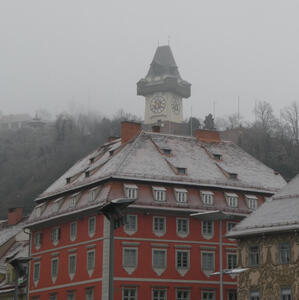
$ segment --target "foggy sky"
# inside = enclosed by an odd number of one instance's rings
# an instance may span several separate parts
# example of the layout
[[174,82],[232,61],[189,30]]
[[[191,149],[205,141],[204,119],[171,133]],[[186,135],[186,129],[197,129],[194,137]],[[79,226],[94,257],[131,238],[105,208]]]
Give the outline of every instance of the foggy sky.
[[213,110],[214,101],[216,116],[227,115],[237,111],[237,100],[240,96],[240,113],[248,119],[251,115],[256,99],[271,102],[277,114],[282,107],[293,101],[299,101],[299,43],[298,39],[299,27],[299,1],[255,0],[246,1],[240,0],[196,1],[156,0],[147,1],[141,0],[111,1],[95,0],[0,0],[0,109],[4,114],[27,112],[33,115],[38,109],[47,109],[54,115],[63,110],[94,110],[111,117],[120,108],[143,117],[144,111],[144,99],[136,94],[136,82],[146,74],[158,43],[167,44],[170,35],[170,44],[183,79],[192,83],[191,98],[184,102],[184,116],[188,117],[192,106],[194,116],[203,117]]

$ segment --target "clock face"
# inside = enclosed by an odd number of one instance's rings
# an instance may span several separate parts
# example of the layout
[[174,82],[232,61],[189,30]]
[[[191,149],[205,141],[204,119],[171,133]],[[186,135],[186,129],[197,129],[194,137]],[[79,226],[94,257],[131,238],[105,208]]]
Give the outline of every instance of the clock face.
[[151,101],[150,103],[150,107],[151,111],[155,113],[159,113],[163,112],[166,106],[166,101],[164,97],[160,96],[154,96]]
[[174,97],[172,103],[172,110],[175,114],[179,114],[179,113],[181,109],[181,105],[180,100],[178,97]]

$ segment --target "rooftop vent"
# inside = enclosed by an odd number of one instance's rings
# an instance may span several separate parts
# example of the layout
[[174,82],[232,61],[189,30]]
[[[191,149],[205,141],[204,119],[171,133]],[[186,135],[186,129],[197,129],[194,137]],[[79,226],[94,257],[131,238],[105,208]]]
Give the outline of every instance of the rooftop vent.
[[187,169],[185,168],[178,167],[176,168],[177,170],[178,175],[186,175],[187,173]]
[[169,155],[171,154],[171,149],[167,148],[162,148],[164,149],[161,149],[164,154]]
[[91,157],[89,160],[89,161],[91,164],[94,163],[95,157]]
[[229,178],[232,179],[237,179],[238,178],[238,174],[236,173],[229,173]]
[[213,155],[214,159],[220,161],[222,157],[222,155],[221,154],[213,153]]

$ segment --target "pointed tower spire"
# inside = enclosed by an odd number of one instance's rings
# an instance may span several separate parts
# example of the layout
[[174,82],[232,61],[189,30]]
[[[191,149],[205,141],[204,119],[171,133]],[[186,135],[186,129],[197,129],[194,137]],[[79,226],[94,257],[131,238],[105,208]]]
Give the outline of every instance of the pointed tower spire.
[[191,93],[191,84],[181,78],[179,71],[174,58],[173,54],[169,45],[162,46],[158,46],[146,77],[140,80],[137,84],[137,95],[143,95],[146,99],[145,117],[144,124],[154,124],[160,121],[167,121],[177,123],[183,123],[182,98],[189,98]]

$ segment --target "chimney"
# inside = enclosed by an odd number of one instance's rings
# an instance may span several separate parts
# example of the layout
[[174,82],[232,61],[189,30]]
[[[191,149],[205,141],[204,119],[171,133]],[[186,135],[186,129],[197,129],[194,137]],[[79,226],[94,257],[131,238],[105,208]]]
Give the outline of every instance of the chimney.
[[202,142],[220,142],[221,140],[219,132],[214,130],[209,130],[197,129],[194,133],[194,134],[197,139],[198,140]]
[[121,138],[122,144],[123,144],[129,141],[135,137],[140,133],[142,128],[140,123],[131,121],[123,121],[121,124]]
[[23,212],[23,208],[19,207],[17,208],[10,208],[8,211],[8,225],[16,225],[22,218]]

